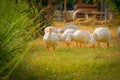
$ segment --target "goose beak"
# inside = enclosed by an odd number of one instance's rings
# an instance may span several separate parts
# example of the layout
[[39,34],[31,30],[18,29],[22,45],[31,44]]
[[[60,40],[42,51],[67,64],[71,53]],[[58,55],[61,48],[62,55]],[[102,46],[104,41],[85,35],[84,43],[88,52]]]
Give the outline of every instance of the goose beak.
[[70,48],[70,43],[66,42],[66,47]]

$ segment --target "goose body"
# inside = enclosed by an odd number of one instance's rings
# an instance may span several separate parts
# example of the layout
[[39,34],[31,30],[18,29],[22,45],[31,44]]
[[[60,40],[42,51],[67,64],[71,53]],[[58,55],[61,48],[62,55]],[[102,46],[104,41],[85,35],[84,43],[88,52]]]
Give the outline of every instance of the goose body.
[[59,42],[59,39],[58,35],[54,32],[52,32],[52,28],[49,28],[49,32],[45,33],[44,37],[43,35],[43,40],[45,41],[47,48],[49,51],[49,47],[53,47],[53,51]]
[[109,30],[107,28],[101,27],[103,28],[96,28],[93,33],[91,40],[91,42],[93,46],[94,50],[95,48],[95,43],[98,42],[98,46],[100,46],[100,42],[107,42],[107,46],[109,49],[109,43],[111,38],[111,34]]
[[73,40],[76,42],[77,47],[79,47],[80,46],[81,48],[81,43],[84,43],[86,47],[87,42],[88,43],[90,43],[91,37],[91,36],[90,32],[89,32],[85,30],[77,30],[72,34],[68,34],[67,38],[66,39],[66,44],[67,42],[66,46],[67,44],[69,48],[70,44],[70,41]]

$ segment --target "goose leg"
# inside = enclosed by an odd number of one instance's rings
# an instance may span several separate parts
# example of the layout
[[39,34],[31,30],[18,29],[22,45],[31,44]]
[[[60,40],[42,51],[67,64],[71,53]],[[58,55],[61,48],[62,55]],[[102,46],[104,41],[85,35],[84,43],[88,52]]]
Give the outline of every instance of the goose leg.
[[84,46],[86,49],[86,42],[84,42]]
[[47,45],[47,49],[49,52],[49,47]]
[[92,47],[95,51],[95,44],[93,44]]
[[98,42],[98,47],[100,47],[100,42]]
[[81,42],[79,42],[79,45],[81,49],[82,44],[81,46]]
[[109,42],[107,42],[107,48],[109,48]]
[[68,44],[68,48],[70,48],[70,44]]
[[55,46],[53,46],[53,52],[55,50]]
[[76,43],[77,49],[79,47],[78,44],[77,40]]

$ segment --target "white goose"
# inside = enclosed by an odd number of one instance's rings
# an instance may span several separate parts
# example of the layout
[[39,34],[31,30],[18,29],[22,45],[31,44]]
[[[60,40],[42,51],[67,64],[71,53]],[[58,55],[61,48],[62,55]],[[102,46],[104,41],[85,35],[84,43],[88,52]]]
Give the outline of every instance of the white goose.
[[49,47],[53,47],[53,50],[55,50],[55,48],[59,42],[59,38],[57,34],[53,32],[53,29],[51,28],[49,28],[47,34],[46,32],[43,38],[44,42],[45,41],[48,51],[49,49]]
[[120,25],[118,28],[118,36],[120,40]]
[[93,33],[91,40],[92,46],[94,50],[95,48],[95,43],[98,42],[98,47],[100,47],[100,42],[107,42],[107,48],[109,48],[109,44],[111,37],[111,33],[107,28],[101,27],[103,28],[96,28]]
[[63,41],[64,41],[69,33],[73,33],[77,30],[71,29],[67,29],[67,31],[66,29],[62,35],[61,34],[57,34],[59,35],[59,39]]
[[76,30],[74,33],[74,34],[69,33],[66,39],[66,46],[69,47],[70,47],[70,42],[72,39],[76,42],[76,46],[79,47],[80,46],[81,48],[81,43],[84,43],[85,45],[84,44],[85,48],[87,43],[90,43],[91,39],[91,35],[90,32],[89,32],[85,30]]

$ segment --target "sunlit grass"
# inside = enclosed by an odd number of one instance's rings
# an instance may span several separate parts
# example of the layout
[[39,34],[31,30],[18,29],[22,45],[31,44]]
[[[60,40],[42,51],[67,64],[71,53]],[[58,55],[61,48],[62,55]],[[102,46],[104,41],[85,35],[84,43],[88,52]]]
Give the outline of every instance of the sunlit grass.
[[[35,45],[31,48],[30,52],[23,61],[15,72],[19,73],[21,77],[18,76],[14,74],[14,77],[20,80],[26,79],[30,80],[28,79],[49,80],[107,80],[105,79],[112,80],[119,80],[120,72],[120,54],[119,50],[120,50],[119,44],[115,45],[113,41],[111,44],[113,45],[108,49],[107,50],[106,46],[101,46],[100,48],[96,48],[96,50],[94,50],[91,48],[90,47],[86,48],[76,48],[74,45],[70,48],[66,48],[65,45],[61,46],[58,46],[55,51],[47,51],[45,44],[43,47],[42,39],[38,39],[37,41],[36,39],[33,45]],[[23,68],[22,71],[17,71],[19,68]],[[119,42],[118,39],[117,42]],[[37,43],[38,41],[38,45]],[[25,75],[27,76],[24,76]]]
[[107,80],[105,79],[112,80],[119,80],[120,72],[120,42],[116,36],[116,28],[113,28],[112,32],[112,38],[109,49],[107,49],[106,44],[102,43],[100,48],[96,47],[96,48],[94,51],[90,46],[86,48],[84,47],[80,48],[76,48],[75,42],[72,42],[71,44],[71,48],[66,48],[65,44],[64,42],[60,42],[60,44],[56,47],[55,51],[52,51],[52,48],[49,52],[46,48],[46,46],[41,37],[29,43],[29,45],[33,45],[32,46],[29,53],[24,59],[21,63],[19,67],[15,70],[11,77],[11,79],[26,80],[67,80]]

